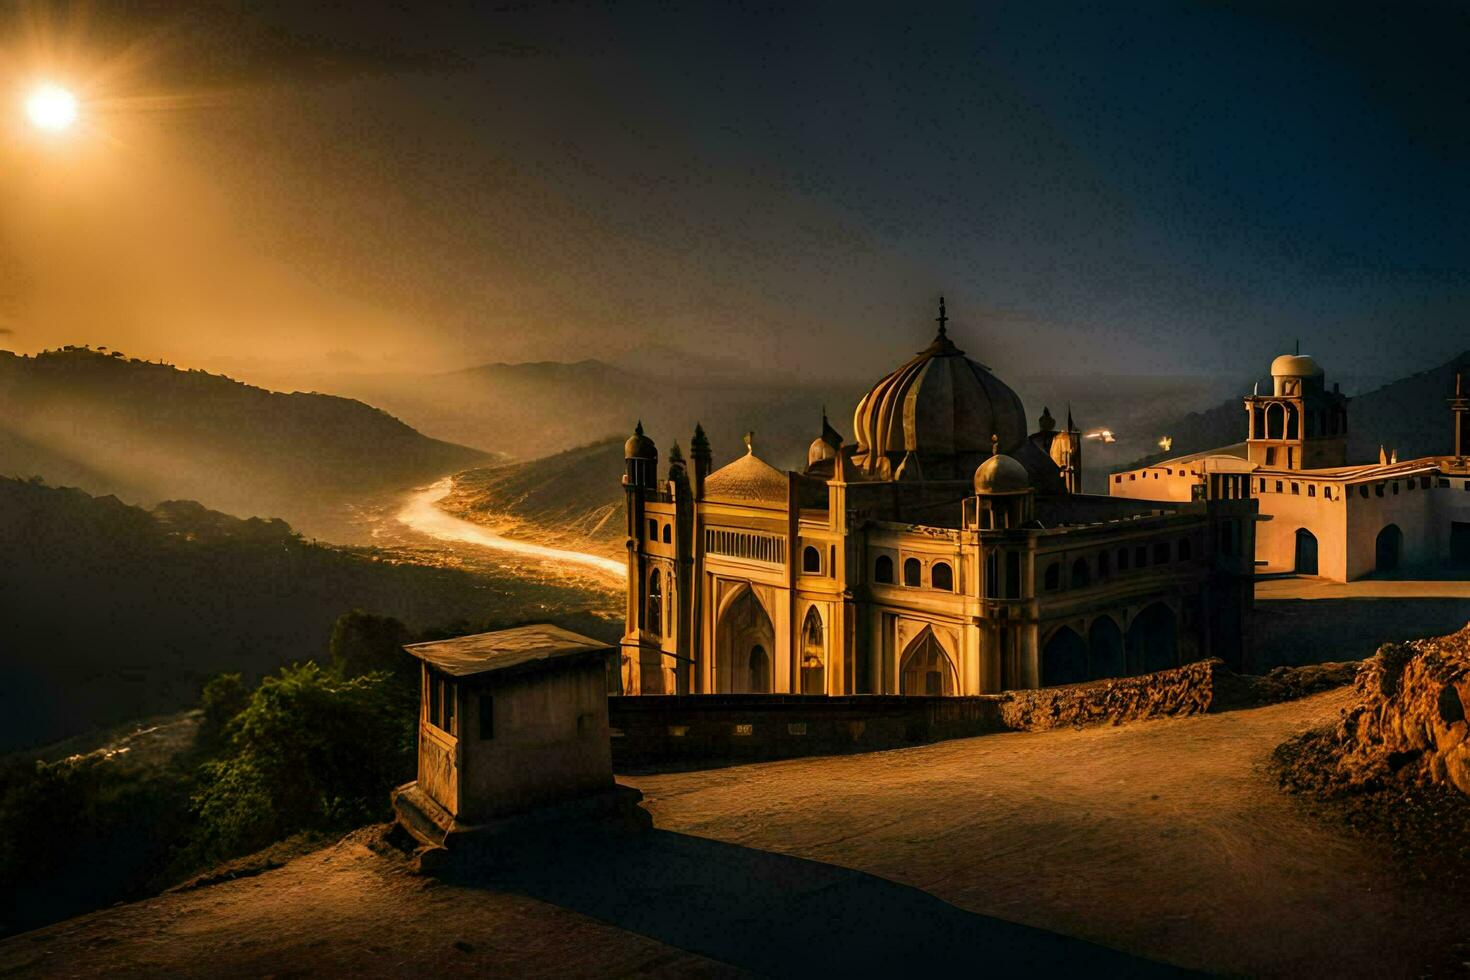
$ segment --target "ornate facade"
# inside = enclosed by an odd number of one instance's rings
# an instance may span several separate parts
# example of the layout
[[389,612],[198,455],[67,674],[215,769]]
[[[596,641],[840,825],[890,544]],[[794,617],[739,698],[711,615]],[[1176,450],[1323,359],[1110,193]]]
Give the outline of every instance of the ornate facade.
[[975,694],[1152,671],[1210,655],[1238,662],[1249,609],[1255,507],[1244,475],[1212,473],[1185,502],[1146,502],[1080,493],[1082,436],[1070,415],[1061,430],[1047,410],[1029,435],[1020,398],[984,365],[966,356],[949,337],[943,302],[933,343],[875,384],[854,411],[855,444],[848,444],[825,416],[801,472],[781,472],[758,457],[748,436],[744,454],[716,470],[704,431],[696,425],[687,462],[676,444],[661,477],[656,446],[640,425],[625,447],[629,585],[621,660],[624,693]]
[[1265,573],[1299,573],[1343,582],[1375,574],[1394,576],[1439,575],[1447,568],[1470,570],[1470,403],[1460,378],[1449,401],[1452,417],[1450,454],[1400,461],[1392,450],[1381,450],[1378,462],[1347,464],[1348,398],[1326,388],[1323,370],[1311,356],[1296,354],[1278,356],[1271,365],[1272,393],[1245,398],[1247,441],[1212,451],[1183,456],[1112,475],[1108,486],[1115,497],[1156,501],[1187,500],[1200,479],[1211,473],[1245,474],[1259,503],[1262,518],[1256,532],[1255,565]]

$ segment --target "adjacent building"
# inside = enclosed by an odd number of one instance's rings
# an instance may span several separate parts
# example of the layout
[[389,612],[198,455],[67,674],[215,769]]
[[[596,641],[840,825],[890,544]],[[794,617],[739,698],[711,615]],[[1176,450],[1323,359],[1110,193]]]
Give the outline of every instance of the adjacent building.
[[696,425],[687,461],[676,443],[662,471],[656,445],[640,424],[625,446],[628,568],[626,628],[619,652],[624,693],[977,694],[1146,672],[1213,655],[1238,663],[1250,607],[1256,507],[1247,473],[1226,469],[1198,473],[1182,500],[1146,500],[1080,493],[1083,439],[1069,412],[1064,428],[1044,409],[1032,433],[1020,398],[987,367],[964,354],[950,337],[942,300],[934,342],[876,383],[855,408],[851,443],[824,416],[801,472],[781,472],[760,458],[748,436],[744,454],[718,468],[704,431]]
[[1261,521],[1256,530],[1255,564],[1265,573],[1298,573],[1344,582],[1370,575],[1442,574],[1447,568],[1470,568],[1470,403],[1460,377],[1449,401],[1452,426],[1446,441],[1450,454],[1400,461],[1392,451],[1381,451],[1379,461],[1350,465],[1346,457],[1347,397],[1326,388],[1324,372],[1311,356],[1294,354],[1278,356],[1271,365],[1272,392],[1244,398],[1246,441],[1212,451],[1182,456],[1112,475],[1108,486],[1113,497],[1143,501],[1188,501],[1198,481],[1212,473],[1245,473],[1260,507]]

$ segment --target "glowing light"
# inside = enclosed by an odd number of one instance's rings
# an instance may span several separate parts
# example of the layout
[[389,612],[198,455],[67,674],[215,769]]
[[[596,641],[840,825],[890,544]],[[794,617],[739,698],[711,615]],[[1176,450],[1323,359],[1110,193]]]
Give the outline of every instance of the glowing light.
[[1171,436],[1165,435],[1158,440],[1158,445],[1162,451],[1166,452],[1171,451],[1172,447],[1173,441]]
[[32,124],[38,128],[52,132],[58,132],[68,129],[75,121],[78,114],[78,101],[70,91],[53,84],[44,84],[33,90],[25,100],[25,111]]
[[1094,440],[1099,440],[1105,443],[1112,443],[1116,441],[1115,435],[1110,429],[1104,428],[1098,428],[1085,433],[1084,438]]

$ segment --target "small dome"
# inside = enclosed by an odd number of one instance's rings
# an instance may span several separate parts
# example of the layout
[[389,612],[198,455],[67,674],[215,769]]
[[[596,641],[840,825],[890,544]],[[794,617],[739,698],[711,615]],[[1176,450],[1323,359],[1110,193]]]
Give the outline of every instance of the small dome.
[[807,459],[808,467],[836,458],[836,448],[823,438],[819,437],[810,444]]
[[704,496],[708,499],[718,499],[738,502],[784,504],[788,501],[788,480],[786,476],[748,451],[746,455],[712,473],[706,480],[704,486]]
[[625,443],[625,459],[657,459],[657,450],[653,441],[645,435],[640,419],[637,424],[633,435]]
[[1031,491],[1031,487],[1029,475],[1025,467],[1015,459],[1008,455],[998,454],[987,459],[976,471],[974,478],[975,493],[983,495],[1012,494]]
[[1300,378],[1321,376],[1324,372],[1310,355],[1284,354],[1274,359],[1271,366],[1271,376],[1276,377],[1289,377]]

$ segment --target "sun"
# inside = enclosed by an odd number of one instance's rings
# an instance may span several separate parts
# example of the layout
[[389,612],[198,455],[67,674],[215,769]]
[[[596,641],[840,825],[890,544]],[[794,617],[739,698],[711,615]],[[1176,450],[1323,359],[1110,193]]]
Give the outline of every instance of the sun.
[[69,128],[76,120],[78,113],[78,103],[75,95],[66,89],[50,83],[37,86],[25,99],[25,111],[32,124],[41,129],[53,132],[60,132]]

